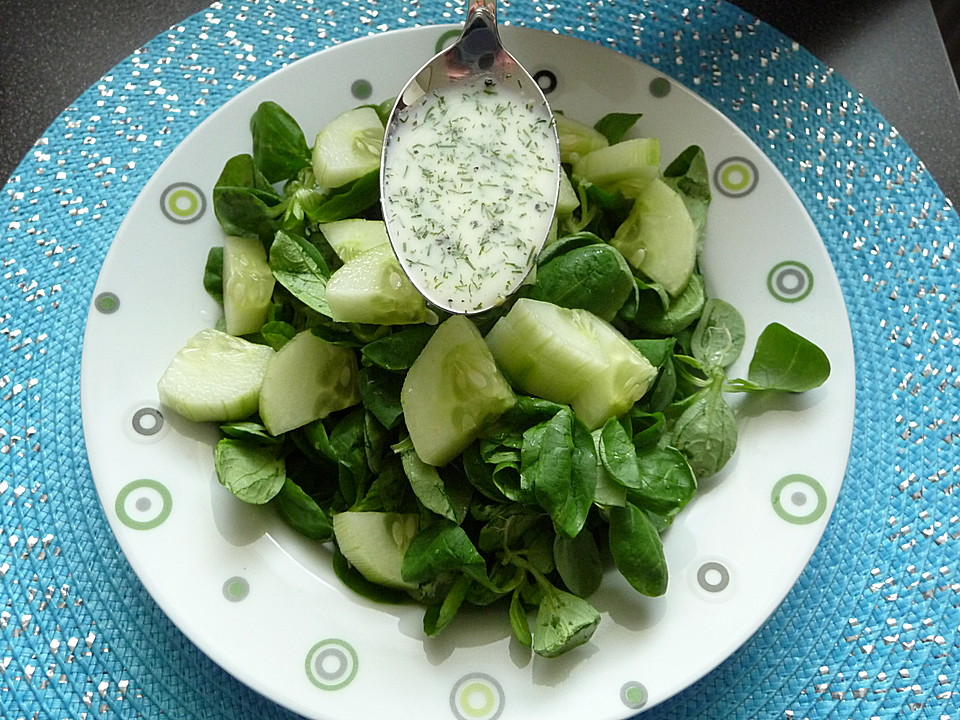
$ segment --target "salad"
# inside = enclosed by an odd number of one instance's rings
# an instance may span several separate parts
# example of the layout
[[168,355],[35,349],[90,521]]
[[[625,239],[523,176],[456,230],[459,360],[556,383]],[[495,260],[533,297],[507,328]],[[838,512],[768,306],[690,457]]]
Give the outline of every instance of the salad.
[[225,238],[209,255],[201,282],[224,309],[220,325],[198,332],[175,356],[157,384],[162,403],[192,421],[218,423],[222,434],[213,454],[218,480],[243,502],[271,505],[294,530],[330,547],[335,574],[353,591],[378,602],[422,604],[424,634],[437,635],[472,607],[498,604],[518,641],[542,657],[555,657],[589,641],[602,617],[588,600],[612,567],[642,596],[662,595],[670,581],[661,538],[707,478],[724,468],[737,448],[737,419],[726,398],[729,393],[801,393],[825,382],[831,367],[821,348],[777,322],[760,332],[745,379],[727,375],[744,348],[744,321],[735,307],[709,294],[698,264],[711,198],[706,158],[695,144],[663,164],[657,138],[631,137],[640,114],[613,113],[590,125],[556,114],[563,171],[553,230],[530,278],[501,306],[476,316],[447,315],[428,304],[403,273],[387,239],[379,202],[379,163],[389,103],[351,108],[324,127],[310,146],[296,120],[274,102],[265,102],[251,118],[252,151],[228,159],[213,191],[213,204]]

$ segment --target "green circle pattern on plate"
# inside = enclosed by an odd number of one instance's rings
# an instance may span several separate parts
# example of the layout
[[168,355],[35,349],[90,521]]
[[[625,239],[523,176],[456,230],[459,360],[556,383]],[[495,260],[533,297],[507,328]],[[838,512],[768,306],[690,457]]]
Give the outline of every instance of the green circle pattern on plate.
[[196,185],[184,182],[180,182],[169,186],[161,193],[160,204],[161,210],[168,219],[176,223],[185,224],[194,222],[202,217],[206,208],[206,200],[203,191]]
[[120,299],[115,293],[109,292],[102,292],[97,295],[94,302],[95,307],[101,314],[111,314],[119,310],[120,304]]
[[453,687],[450,697],[450,703],[455,717],[459,720],[494,720],[502,714],[505,704],[505,699],[502,687],[492,676],[482,673],[471,673],[460,679]]
[[757,185],[759,173],[757,166],[749,159],[742,157],[732,157],[720,162],[715,169],[713,179],[715,188],[724,195],[734,198],[742,197],[752,192]]
[[620,694],[621,699],[624,705],[633,710],[639,710],[647,703],[648,697],[648,692],[646,688],[641,682],[631,681],[626,683],[621,687]]
[[370,81],[363,79],[356,79],[351,86],[351,95],[358,100],[368,100],[371,96],[373,92],[373,87]]
[[827,498],[823,487],[816,479],[804,474],[789,474],[776,482],[771,492],[771,499],[774,509],[778,516],[790,523],[800,525],[813,523],[821,518],[826,511],[827,503]]
[[663,98],[669,95],[672,88],[672,84],[669,79],[662,77],[658,77],[651,81],[649,85],[649,90],[652,96],[659,98]]
[[172,496],[167,487],[158,481],[151,479],[137,479],[124,486],[117,495],[114,508],[117,516],[124,525],[135,530],[149,530],[160,526],[170,515],[172,508]]
[[229,578],[223,583],[222,590],[225,599],[231,602],[238,602],[244,600],[249,595],[250,587],[249,583],[245,578],[238,576],[234,576]]
[[353,646],[341,639],[335,638],[329,638],[315,644],[307,654],[305,661],[305,671],[310,682],[320,689],[330,691],[340,690],[350,684],[356,676],[359,668],[358,656]]
[[814,277],[809,267],[803,263],[797,261],[788,260],[779,263],[772,268],[767,279],[767,287],[771,295],[780,301],[789,303],[798,302],[809,296],[813,289]]

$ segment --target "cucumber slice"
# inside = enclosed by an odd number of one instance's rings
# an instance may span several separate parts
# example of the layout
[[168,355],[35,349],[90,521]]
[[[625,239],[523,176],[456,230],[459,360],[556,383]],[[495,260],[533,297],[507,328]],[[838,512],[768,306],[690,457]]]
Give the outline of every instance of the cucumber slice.
[[333,516],[332,521],[335,539],[340,550],[348,561],[369,581],[388,587],[400,589],[415,589],[418,585],[403,580],[401,571],[404,555],[419,529],[418,515],[389,512],[342,512]]
[[658,138],[635,138],[595,150],[583,156],[573,164],[573,174],[608,191],[618,191],[628,198],[635,197],[651,180],[660,177],[660,144]]
[[566,172],[559,173],[559,190],[556,211],[557,216],[571,215],[580,205],[580,200]]
[[556,402],[569,404],[590,430],[600,427],[608,418],[622,415],[640,399],[656,378],[657,370],[626,338],[610,325],[586,310],[562,308],[546,302],[522,298],[494,326],[485,339],[496,361],[516,387],[529,394]]
[[455,315],[440,325],[408,371],[401,390],[401,402],[408,431],[417,454],[426,463],[439,466],[447,463],[464,450],[477,436],[481,430],[513,405],[516,399],[509,385],[498,369],[490,352],[475,325],[464,316]]
[[607,138],[601,133],[592,127],[571,118],[561,113],[554,114],[561,156],[561,162],[570,163],[591,152],[609,145]]
[[350,218],[342,220],[320,224],[319,229],[331,247],[342,261],[346,263],[366,251],[389,242],[385,224],[382,220],[369,220],[358,218]]
[[322,129],[316,138],[312,156],[312,162],[317,184],[324,188],[338,188],[379,168],[384,131],[383,123],[373,108],[365,106],[349,110],[338,116]]
[[272,297],[275,281],[269,266],[265,248],[258,238],[227,236],[224,242],[223,271],[223,300],[226,330],[230,335],[245,335],[259,331],[266,319]]
[[268,362],[275,353],[269,346],[256,344],[215,329],[210,328],[199,331],[177,352],[158,382],[159,401],[187,419],[197,422],[242,420],[257,411],[260,388]]
[[617,230],[610,243],[619,250],[631,265],[662,286],[670,296],[676,297],[685,289],[693,272],[696,261],[697,232],[681,196],[662,180],[656,179],[649,182],[636,199],[628,217]]
[[425,299],[409,280],[400,265],[390,245],[386,243],[362,253],[348,261],[331,275],[326,285],[326,298],[330,311],[330,317],[339,322],[369,323],[383,325],[420,323],[435,320],[435,315],[427,308]]
[[266,367],[259,395],[260,417],[268,431],[275,436],[322,418],[333,412],[356,404],[360,399],[357,386],[357,362],[354,350],[326,342],[306,329],[297,334],[272,357]]

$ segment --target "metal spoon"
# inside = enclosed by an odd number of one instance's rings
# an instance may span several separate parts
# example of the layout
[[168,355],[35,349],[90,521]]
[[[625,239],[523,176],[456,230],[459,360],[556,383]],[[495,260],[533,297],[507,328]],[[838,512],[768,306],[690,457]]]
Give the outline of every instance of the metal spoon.
[[[538,84],[501,44],[496,19],[496,0],[471,0],[462,34],[454,44],[428,61],[403,88],[388,119],[381,161],[381,201],[389,238],[403,270],[424,297],[442,310],[464,314],[480,312],[500,304],[526,280],[550,231],[557,199],[560,168],[558,140],[553,115]],[[496,129],[494,118],[477,112],[441,127],[419,130],[451,133],[445,146],[457,146],[456,154],[426,171],[426,153],[400,152],[401,139],[415,127],[433,124],[440,113],[425,114],[420,122],[411,119],[431,102],[447,108],[440,96],[455,100],[451,93],[473,94],[470,101],[501,92],[508,111],[524,109],[516,127]],[[515,132],[530,135],[538,149],[535,160],[527,153],[532,168],[519,175],[523,162],[508,159],[524,153],[504,150],[501,146]],[[422,227],[415,233],[402,219],[404,201],[436,216],[429,232]],[[498,234],[504,223],[516,222],[522,215],[525,228]],[[412,170],[423,173],[404,190],[401,178]],[[462,186],[452,186],[453,165],[459,163]],[[481,208],[494,219],[485,226],[477,214]],[[495,195],[482,195],[494,184],[501,184]],[[465,224],[480,228],[471,234]],[[488,137],[478,146],[483,131]],[[475,267],[483,261],[485,269]]]

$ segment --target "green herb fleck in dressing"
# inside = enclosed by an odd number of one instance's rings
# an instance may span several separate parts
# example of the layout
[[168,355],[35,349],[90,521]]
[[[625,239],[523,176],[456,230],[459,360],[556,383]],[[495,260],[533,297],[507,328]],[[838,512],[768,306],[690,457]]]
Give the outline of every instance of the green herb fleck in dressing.
[[450,85],[427,94],[408,108],[386,147],[382,183],[386,223],[404,269],[423,294],[438,304],[456,312],[472,312],[497,305],[518,288],[529,273],[554,217],[560,159],[551,121],[543,117],[542,109],[503,86],[482,81]]

